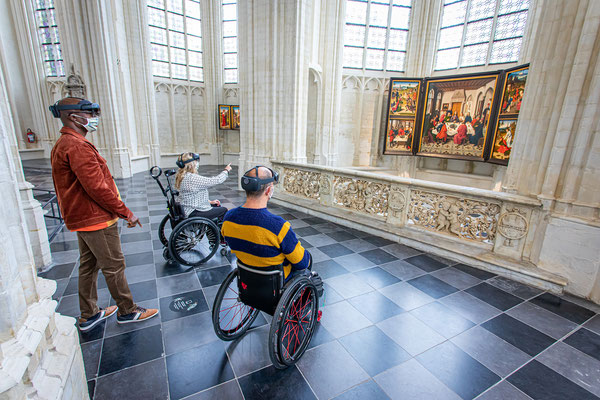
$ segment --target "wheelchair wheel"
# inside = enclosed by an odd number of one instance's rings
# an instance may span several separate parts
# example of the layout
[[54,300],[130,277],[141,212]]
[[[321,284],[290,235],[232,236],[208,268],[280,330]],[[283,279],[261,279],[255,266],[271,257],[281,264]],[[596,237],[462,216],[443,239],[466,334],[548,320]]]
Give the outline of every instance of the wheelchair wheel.
[[239,300],[238,294],[237,271],[235,270],[229,274],[221,285],[217,293],[213,306],[212,315],[214,331],[219,338],[225,341],[232,341],[242,336],[252,324],[258,315],[259,311],[243,303]]
[[173,259],[179,263],[190,266],[197,266],[209,260],[215,254],[219,247],[220,235],[218,228],[211,220],[200,217],[195,217],[180,222],[175,228],[171,234],[168,244],[169,251]]
[[170,229],[170,216],[168,213],[161,221],[158,228],[158,236],[161,243],[166,247],[168,246],[168,239],[167,235],[165,231],[165,227],[167,226],[167,222],[169,222],[168,228],[169,227]]
[[287,284],[283,294],[278,303],[271,325],[269,337],[269,355],[274,366],[279,369],[284,369],[295,364],[304,353],[312,337],[317,322],[318,310],[318,299],[317,288],[307,277],[301,276],[293,279]]

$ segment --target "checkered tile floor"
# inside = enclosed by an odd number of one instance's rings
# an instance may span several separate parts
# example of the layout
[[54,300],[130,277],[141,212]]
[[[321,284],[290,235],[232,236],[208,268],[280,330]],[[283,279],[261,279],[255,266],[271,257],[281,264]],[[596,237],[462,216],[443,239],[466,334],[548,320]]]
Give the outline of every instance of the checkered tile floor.
[[[325,283],[324,315],[308,350],[296,366],[282,372],[271,367],[266,346],[270,317],[262,314],[252,330],[236,343],[222,343],[213,333],[210,311],[219,284],[231,268],[230,261],[218,254],[201,269],[187,269],[164,262],[156,228],[165,212],[165,200],[148,174],[138,174],[131,179],[117,182],[126,203],[144,224],[143,228],[120,229],[127,265],[126,274],[135,299],[141,306],[161,309],[160,317],[143,323],[120,326],[113,317],[80,337],[91,396],[96,399],[253,399],[257,398],[342,399],[586,399],[600,396],[600,308],[577,299],[556,296],[483,271],[316,218],[289,208],[270,207],[271,211],[287,219],[310,252]],[[75,234],[64,230],[50,245],[57,266],[43,276],[57,280],[58,311],[71,317],[79,314],[77,295],[78,249]],[[211,198],[219,198],[226,207],[242,205],[244,195],[236,190],[236,173],[226,183],[213,189]],[[99,305],[105,307],[112,302],[102,275],[99,284]],[[49,182],[47,173],[28,172],[28,179],[39,186]],[[202,167],[204,175],[217,174],[221,167]]]

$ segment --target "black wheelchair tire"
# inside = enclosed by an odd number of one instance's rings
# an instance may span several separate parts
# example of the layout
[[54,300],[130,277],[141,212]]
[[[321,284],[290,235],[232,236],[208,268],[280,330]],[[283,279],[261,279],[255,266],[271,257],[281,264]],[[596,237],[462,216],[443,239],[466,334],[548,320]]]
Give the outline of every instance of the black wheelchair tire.
[[165,229],[166,223],[170,221],[170,216],[168,213],[161,221],[158,228],[158,235],[160,242],[164,245],[162,246],[168,247],[169,242],[167,237],[166,237],[164,229]]
[[[280,369],[285,369],[293,365],[299,360],[306,350],[312,338],[316,325],[319,305],[317,289],[307,276],[299,276],[293,278],[286,286],[276,308],[271,325],[268,341],[269,355],[275,368]],[[298,291],[306,287],[312,291],[314,304],[310,328],[293,359],[289,361],[284,360],[280,354],[280,333],[283,329],[284,316],[289,312],[288,307]]]
[[[195,267],[204,263],[214,256],[219,247],[220,235],[220,231],[214,222],[206,218],[200,217],[193,217],[180,222],[173,230],[168,241],[168,247],[171,258],[180,264]],[[182,258],[175,247],[175,243],[176,239],[185,228],[194,223],[202,223],[208,226],[213,231],[216,241],[212,246],[210,253],[201,260],[194,262],[190,262]]]
[[242,325],[240,329],[231,334],[229,334],[220,328],[220,311],[221,305],[230,284],[237,275],[237,270],[232,270],[228,275],[219,288],[214,301],[212,312],[213,327],[216,335],[223,341],[232,341],[244,335],[249,328],[254,322],[259,314],[259,310],[255,309],[249,313],[238,327]]

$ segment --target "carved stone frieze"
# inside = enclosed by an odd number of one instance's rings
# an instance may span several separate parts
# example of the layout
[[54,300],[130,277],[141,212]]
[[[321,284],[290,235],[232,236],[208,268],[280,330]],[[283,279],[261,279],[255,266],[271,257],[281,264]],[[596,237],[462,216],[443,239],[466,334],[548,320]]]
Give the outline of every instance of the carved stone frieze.
[[399,218],[401,214],[405,207],[406,201],[406,197],[404,191],[400,187],[396,186],[392,186],[390,190],[389,200],[388,201],[388,205],[390,212],[394,217]]
[[319,181],[320,191],[321,196],[322,195],[329,195],[331,192],[331,185],[332,185],[330,177],[322,173]]
[[372,182],[356,179],[336,176],[334,179],[334,204],[357,211],[386,217],[388,213],[388,199],[390,191],[390,185]]
[[285,191],[291,194],[300,195],[312,199],[319,199],[319,193],[320,189],[319,185],[321,174],[317,172],[306,171],[294,169],[284,168],[283,186]]
[[488,243],[493,243],[495,238],[500,210],[500,205],[489,202],[455,197],[442,194],[417,190],[411,191],[408,213],[408,222],[424,228],[465,239]]
[[526,236],[529,228],[529,224],[526,212],[517,208],[507,208],[500,216],[498,222],[498,233],[506,239],[505,246],[510,247],[514,247],[514,242]]

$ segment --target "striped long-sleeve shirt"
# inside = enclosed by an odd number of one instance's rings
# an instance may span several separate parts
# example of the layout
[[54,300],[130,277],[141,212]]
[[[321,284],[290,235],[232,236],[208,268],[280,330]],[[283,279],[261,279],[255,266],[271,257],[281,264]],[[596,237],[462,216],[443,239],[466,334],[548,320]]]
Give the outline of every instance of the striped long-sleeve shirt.
[[266,208],[260,209],[254,209],[238,207],[226,212],[222,229],[222,233],[232,251],[243,264],[256,267],[266,267],[284,264],[284,274],[286,279],[292,270],[300,270],[309,267],[311,260],[309,252],[304,249],[294,233],[289,223],[282,218],[269,212]]

